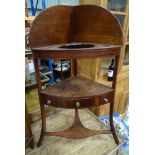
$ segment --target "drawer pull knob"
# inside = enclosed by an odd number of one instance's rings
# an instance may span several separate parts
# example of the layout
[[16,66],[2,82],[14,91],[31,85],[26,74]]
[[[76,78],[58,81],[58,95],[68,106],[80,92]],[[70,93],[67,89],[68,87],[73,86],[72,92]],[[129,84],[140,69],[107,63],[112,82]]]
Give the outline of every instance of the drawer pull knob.
[[110,101],[106,98],[104,98],[104,101],[107,103]]
[[47,104],[51,104],[51,100],[49,100],[48,99]]
[[78,102],[76,102],[76,107],[80,107],[80,103]]

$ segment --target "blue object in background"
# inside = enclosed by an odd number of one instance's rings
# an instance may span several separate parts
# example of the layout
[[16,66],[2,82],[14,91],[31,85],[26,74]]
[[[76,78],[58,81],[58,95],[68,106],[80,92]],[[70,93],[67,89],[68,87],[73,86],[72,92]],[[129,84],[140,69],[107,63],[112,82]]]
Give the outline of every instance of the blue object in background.
[[53,60],[51,59],[48,60],[49,66],[49,68],[51,72],[51,76],[50,81],[51,85],[54,85],[55,83],[55,81],[53,71]]
[[[129,127],[122,117],[117,113],[114,113],[113,116],[114,125],[117,133],[121,139],[122,139],[124,143],[122,145],[123,148],[127,148],[129,145]],[[109,116],[102,116],[98,118],[103,122],[104,125],[110,128],[109,121]]]
[[[52,6],[59,5],[70,5],[72,6],[79,5],[79,0],[26,0],[27,2],[27,7],[30,14],[31,12],[32,16],[38,15],[37,14],[41,11],[43,11],[41,10]],[[34,8],[34,4],[37,4],[37,9]]]
[[[30,7],[32,15],[33,16],[35,16],[38,9],[38,8],[39,2],[38,4],[39,0],[35,0],[36,2],[35,8],[34,5],[34,0],[30,0]],[[41,1],[42,7],[43,10],[46,9],[46,0],[43,0]]]
[[36,14],[37,9],[38,5],[38,2],[39,0],[36,1],[36,5],[34,9],[34,4],[33,0],[30,0],[30,5],[31,5],[30,9],[31,7],[32,16],[35,16]]
[[30,7],[32,15],[33,17],[34,15],[34,9],[33,0],[30,0],[30,6],[32,7]]
[[42,8],[45,9],[46,9],[46,0],[42,0]]

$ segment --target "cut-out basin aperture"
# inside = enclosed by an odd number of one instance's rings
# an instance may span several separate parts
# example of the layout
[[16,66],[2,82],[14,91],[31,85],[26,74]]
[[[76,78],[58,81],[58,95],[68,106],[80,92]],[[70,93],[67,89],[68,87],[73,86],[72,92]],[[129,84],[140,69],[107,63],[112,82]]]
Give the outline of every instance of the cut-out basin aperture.
[[74,49],[85,48],[91,48],[95,46],[92,44],[85,44],[79,43],[81,44],[73,44],[60,46],[60,48],[70,49]]

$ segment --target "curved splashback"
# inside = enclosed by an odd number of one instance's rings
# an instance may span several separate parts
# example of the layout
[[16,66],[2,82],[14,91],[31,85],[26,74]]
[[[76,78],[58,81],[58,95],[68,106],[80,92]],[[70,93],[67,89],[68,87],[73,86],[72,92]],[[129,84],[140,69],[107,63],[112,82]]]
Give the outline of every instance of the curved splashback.
[[36,17],[31,26],[29,41],[30,45],[31,48],[44,46],[56,44],[62,44],[74,42],[89,43],[98,43],[120,45],[122,44],[123,35],[121,27],[117,19],[107,10],[101,7],[93,5],[66,6],[58,5],[60,6],[57,6],[51,7],[43,11]]

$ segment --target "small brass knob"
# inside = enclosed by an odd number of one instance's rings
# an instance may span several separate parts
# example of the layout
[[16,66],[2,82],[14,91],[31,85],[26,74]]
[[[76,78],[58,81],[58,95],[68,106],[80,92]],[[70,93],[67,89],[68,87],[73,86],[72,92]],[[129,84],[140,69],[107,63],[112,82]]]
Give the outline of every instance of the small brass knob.
[[80,103],[78,101],[76,104],[76,107],[80,107]]
[[104,98],[104,101],[107,103],[110,101],[106,98]]
[[51,100],[49,100],[48,99],[47,104],[51,104]]

